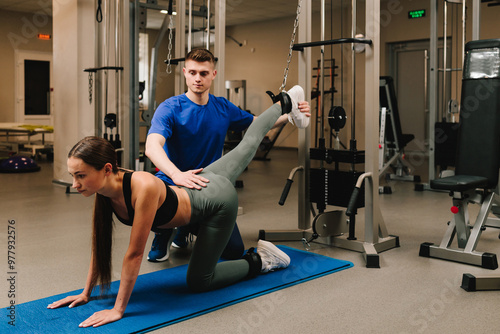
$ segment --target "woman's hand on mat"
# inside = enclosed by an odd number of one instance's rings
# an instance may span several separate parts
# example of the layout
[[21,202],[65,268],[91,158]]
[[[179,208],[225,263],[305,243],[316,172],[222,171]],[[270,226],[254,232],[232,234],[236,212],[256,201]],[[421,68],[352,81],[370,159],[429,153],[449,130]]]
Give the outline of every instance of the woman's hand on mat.
[[91,327],[89,326],[98,327],[121,319],[123,315],[122,313],[115,309],[108,309],[110,310],[105,310],[94,313],[93,315],[79,325],[79,327]]
[[52,309],[53,309],[68,305],[69,309],[75,306],[82,305],[88,303],[89,299],[88,295],[83,294],[79,294],[81,295],[77,295],[69,296],[65,298],[48,305],[47,308]]
[[204,168],[198,168],[200,169],[191,170],[183,172],[180,171],[172,175],[172,181],[178,186],[183,186],[187,188],[196,189],[201,189],[201,187],[205,187],[209,180],[196,174],[200,173]]

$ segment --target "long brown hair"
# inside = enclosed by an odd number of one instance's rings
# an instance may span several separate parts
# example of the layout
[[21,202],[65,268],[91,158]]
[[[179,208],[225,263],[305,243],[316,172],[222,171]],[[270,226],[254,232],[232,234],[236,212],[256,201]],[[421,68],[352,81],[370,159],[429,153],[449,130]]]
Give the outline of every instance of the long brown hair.
[[[101,284],[101,294],[109,288],[111,280],[112,235],[113,231],[112,209],[109,198],[96,193],[95,198],[93,217],[92,252],[93,273],[91,282],[90,293],[97,284]],[[80,159],[97,170],[102,170],[108,162],[112,165],[112,171],[114,174],[118,173],[118,169],[116,153],[114,148],[107,140],[97,137],[86,137],[81,140],[72,148],[68,154],[68,158],[72,157]]]

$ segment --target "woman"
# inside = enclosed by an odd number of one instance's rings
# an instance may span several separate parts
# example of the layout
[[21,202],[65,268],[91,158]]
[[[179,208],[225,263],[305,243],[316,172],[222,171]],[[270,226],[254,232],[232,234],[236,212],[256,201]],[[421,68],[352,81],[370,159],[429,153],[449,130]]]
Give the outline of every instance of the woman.
[[[86,137],[74,146],[68,154],[68,170],[73,178],[73,187],[86,197],[96,194],[93,221],[92,257],[84,290],[81,294],[64,298],[49,305],[50,309],[66,306],[72,307],[87,303],[94,287],[100,282],[101,289],[109,287],[111,276],[112,213],[124,224],[132,226],[130,241],[123,262],[119,289],[113,309],[97,312],[80,324],[80,327],[99,326],[121,319],[131,295],[139,270],[149,232],[172,228],[198,222],[200,226],[187,271],[187,285],[193,291],[207,291],[227,286],[247,278],[254,277],[260,273],[287,267],[291,261],[288,256],[271,243],[260,240],[256,252],[250,251],[242,259],[217,263],[231,234],[238,210],[237,195],[233,185],[236,179],[251,161],[259,144],[265,135],[283,113],[288,113],[294,119],[308,115],[309,107],[307,102],[296,103],[304,99],[302,87],[296,86],[287,93],[279,93],[280,104],[276,103],[257,118],[248,129],[241,143],[233,150],[204,169],[202,173],[210,182],[201,190],[167,186],[163,181],[146,172],[130,172],[118,169],[114,148],[105,140],[95,137]],[[284,121],[288,116],[282,115]]]

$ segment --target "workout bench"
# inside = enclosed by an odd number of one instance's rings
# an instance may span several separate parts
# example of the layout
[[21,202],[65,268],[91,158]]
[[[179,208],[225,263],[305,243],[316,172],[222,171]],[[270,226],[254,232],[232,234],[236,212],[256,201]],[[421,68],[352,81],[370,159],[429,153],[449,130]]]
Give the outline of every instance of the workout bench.
[[379,83],[379,89],[380,109],[385,108],[386,112],[381,114],[381,132],[380,136],[383,141],[383,146],[381,151],[381,155],[379,159],[379,175],[382,175],[389,167],[393,168],[394,173],[388,174],[387,178],[393,180],[420,182],[420,176],[415,176],[410,174],[410,169],[404,160],[404,148],[415,138],[413,134],[404,134],[402,130],[399,113],[393,78],[389,76],[381,76]]
[[[500,135],[500,39],[493,40],[472,41],[466,44],[462,86],[461,107],[459,125],[455,175],[429,181],[432,189],[449,191],[453,202],[452,210],[453,216],[439,246],[424,242],[420,248],[420,256],[439,258],[483,267],[489,269],[496,269],[498,266],[496,254],[475,251],[481,234],[486,227],[500,228],[499,167]],[[474,224],[470,226],[468,204],[479,204],[480,209]],[[456,235],[458,248],[451,246]]]

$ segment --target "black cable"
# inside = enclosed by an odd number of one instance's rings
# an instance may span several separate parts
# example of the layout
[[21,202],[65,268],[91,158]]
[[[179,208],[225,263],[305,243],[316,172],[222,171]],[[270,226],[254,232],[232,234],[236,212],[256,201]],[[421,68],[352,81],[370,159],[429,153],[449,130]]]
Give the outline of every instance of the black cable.
[[96,13],[96,18],[97,22],[101,23],[103,18],[101,4],[102,6],[102,0],[98,0],[98,7]]
[[170,0],[169,3],[168,10],[168,14],[170,15],[174,15],[172,14],[173,12],[173,0]]
[[[343,46],[341,46],[341,62],[340,60],[341,66],[341,74],[340,79],[341,87],[340,91],[341,101],[340,106],[343,107],[344,103],[344,92],[343,85],[344,73],[343,69],[344,65],[344,53]],[[343,4],[343,0],[341,2],[341,15],[340,19],[341,29],[341,38],[344,38],[343,31],[343,10],[344,12]]]
[[[331,102],[331,107],[333,107],[334,103],[334,78],[335,68],[334,63],[335,65],[333,54],[333,45],[330,45],[330,60],[331,67],[330,71],[331,77],[330,76]],[[334,38],[333,33],[333,0],[332,0],[330,6],[331,6],[330,15],[330,36],[332,40]],[[333,133],[330,128],[330,148],[333,147]]]

